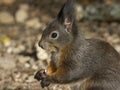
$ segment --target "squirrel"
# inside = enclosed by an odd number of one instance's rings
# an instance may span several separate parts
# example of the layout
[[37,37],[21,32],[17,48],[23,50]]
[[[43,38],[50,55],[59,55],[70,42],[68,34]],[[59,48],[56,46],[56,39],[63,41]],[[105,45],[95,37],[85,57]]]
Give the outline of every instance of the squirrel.
[[75,12],[74,4],[72,0],[67,0],[65,4],[63,6],[55,19],[47,26],[43,32],[41,40],[39,42],[39,46],[44,49],[50,53],[51,53],[51,59],[50,64],[46,70],[42,69],[37,72],[34,77],[36,79],[41,82],[41,84],[42,88],[47,87],[52,83],[63,84],[68,84],[74,82],[83,81],[80,86],[78,90],[120,90],[120,56],[118,52],[108,43],[104,41],[97,39],[85,39],[81,34],[81,32],[78,27]]

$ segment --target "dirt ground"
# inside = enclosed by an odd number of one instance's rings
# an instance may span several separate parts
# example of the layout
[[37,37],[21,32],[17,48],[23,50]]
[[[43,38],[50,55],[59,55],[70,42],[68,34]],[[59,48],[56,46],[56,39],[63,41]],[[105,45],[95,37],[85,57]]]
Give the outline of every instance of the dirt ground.
[[[42,32],[48,23],[49,22],[55,17],[64,0],[61,1],[61,4],[58,0],[54,0],[54,4],[50,1],[46,2],[46,0],[41,0],[41,3],[36,2],[32,4],[29,2],[23,0],[19,0],[14,3],[7,4],[5,3],[0,4],[0,90],[71,90],[70,85],[50,85],[50,87],[43,89],[41,88],[40,83],[34,79],[34,75],[36,71],[47,66],[49,61],[48,56],[45,51],[38,47],[38,40],[40,39]],[[120,53],[120,23],[118,22],[111,22],[101,21],[103,22],[95,21],[79,21],[78,24],[81,31],[86,38],[96,38],[104,40],[108,42]]]

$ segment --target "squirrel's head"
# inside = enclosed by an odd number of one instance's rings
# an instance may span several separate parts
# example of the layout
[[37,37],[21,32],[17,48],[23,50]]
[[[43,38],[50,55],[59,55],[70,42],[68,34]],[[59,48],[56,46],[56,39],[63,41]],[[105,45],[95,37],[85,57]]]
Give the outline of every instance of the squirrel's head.
[[67,0],[67,1],[63,6],[57,16],[57,18],[50,23],[43,32],[41,40],[39,42],[39,46],[43,48],[44,49],[51,51],[55,51],[67,46],[68,45],[72,44],[70,43],[75,43],[72,41],[74,41],[78,33],[77,31],[77,27],[75,23],[76,22],[75,19],[75,11],[74,6],[72,0]]

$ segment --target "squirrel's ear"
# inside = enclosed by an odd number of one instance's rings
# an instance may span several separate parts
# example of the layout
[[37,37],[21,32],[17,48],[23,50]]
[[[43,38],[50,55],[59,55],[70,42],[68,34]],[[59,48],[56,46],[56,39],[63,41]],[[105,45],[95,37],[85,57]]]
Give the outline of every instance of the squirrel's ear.
[[67,0],[67,1],[63,6],[58,14],[57,18],[60,23],[64,25],[67,31],[71,31],[72,30],[72,26],[75,19],[75,11],[74,7],[73,2],[72,0]]

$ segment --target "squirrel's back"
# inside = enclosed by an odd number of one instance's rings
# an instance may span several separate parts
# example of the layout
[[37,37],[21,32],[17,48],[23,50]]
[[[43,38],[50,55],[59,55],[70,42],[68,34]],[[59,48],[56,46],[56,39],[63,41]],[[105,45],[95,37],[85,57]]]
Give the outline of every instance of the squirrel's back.
[[76,46],[78,50],[74,50],[77,51],[73,53],[76,53],[72,56],[74,60],[75,62],[76,60],[76,67],[79,67],[73,72],[79,72],[73,76],[77,77],[78,73],[79,73],[79,79],[83,79],[83,83],[80,86],[80,90],[120,90],[120,56],[118,52],[108,43],[104,41],[96,39],[86,39],[83,44],[84,45],[78,45],[74,43]]

